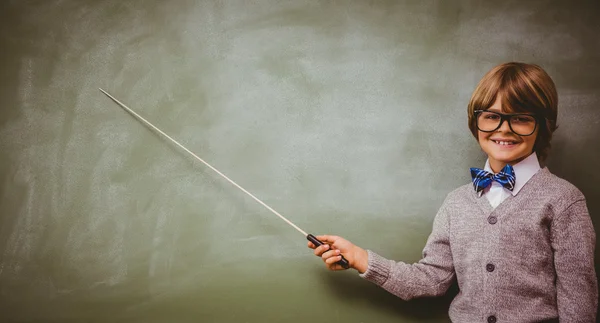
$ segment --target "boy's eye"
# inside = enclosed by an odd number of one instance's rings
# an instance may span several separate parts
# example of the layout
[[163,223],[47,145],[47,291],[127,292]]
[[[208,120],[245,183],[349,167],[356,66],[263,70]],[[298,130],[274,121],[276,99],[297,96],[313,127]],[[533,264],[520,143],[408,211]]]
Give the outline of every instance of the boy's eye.
[[533,117],[527,116],[515,116],[512,121],[514,122],[523,123],[530,123],[534,122],[534,121]]
[[491,113],[484,113],[484,116],[482,116],[486,119],[492,120],[496,120],[500,118],[498,115]]

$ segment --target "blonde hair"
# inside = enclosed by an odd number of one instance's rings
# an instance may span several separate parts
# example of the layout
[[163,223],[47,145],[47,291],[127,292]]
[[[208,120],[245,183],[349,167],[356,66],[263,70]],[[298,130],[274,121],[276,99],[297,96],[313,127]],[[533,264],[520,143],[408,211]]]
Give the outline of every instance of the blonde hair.
[[538,117],[538,132],[534,149],[541,164],[546,159],[550,150],[552,134],[557,128],[558,97],[555,85],[550,76],[538,65],[514,62],[510,62],[496,66],[484,75],[473,93],[468,106],[468,125],[474,137],[478,140],[478,131],[474,114],[474,110],[485,110],[491,107],[499,94],[503,109],[509,112],[518,112],[532,113]]

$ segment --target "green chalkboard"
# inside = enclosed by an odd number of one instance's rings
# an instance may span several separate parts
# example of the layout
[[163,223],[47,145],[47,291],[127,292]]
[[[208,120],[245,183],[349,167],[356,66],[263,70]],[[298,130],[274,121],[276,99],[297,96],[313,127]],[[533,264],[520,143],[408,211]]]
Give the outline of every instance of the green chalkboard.
[[329,272],[307,247],[304,236],[189,155],[132,117],[97,89],[104,89],[310,234],[337,234],[390,258],[410,262],[419,260],[436,211],[448,192],[469,181],[468,167],[482,167],[485,157],[467,129],[466,106],[475,85],[489,68],[506,61],[534,62],[544,67],[557,83],[560,98],[559,129],[555,134],[549,168],[583,190],[596,228],[600,217],[600,176],[595,167],[600,161],[600,49],[597,2],[493,1],[161,1],[54,1],[3,1],[0,12],[0,322],[448,322],[447,309],[457,287],[441,298],[403,301],[359,277],[355,271]]

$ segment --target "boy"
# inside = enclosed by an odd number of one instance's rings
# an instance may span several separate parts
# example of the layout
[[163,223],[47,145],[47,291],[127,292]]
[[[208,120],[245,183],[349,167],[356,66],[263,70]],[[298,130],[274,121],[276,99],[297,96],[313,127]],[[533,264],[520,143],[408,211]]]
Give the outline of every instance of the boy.
[[450,306],[449,315],[453,322],[536,322],[545,321],[576,322],[595,322],[597,306],[597,283],[594,265],[595,234],[583,195],[576,187],[552,174],[543,164],[550,148],[550,139],[557,126],[557,93],[552,79],[537,64],[507,63],[495,67],[485,75],[476,88],[468,105],[469,128],[488,157],[484,170],[471,168],[473,182],[460,187],[449,194],[437,214],[421,260],[414,264],[393,261],[354,245],[341,237],[324,235],[317,238],[326,243],[317,248],[309,241],[309,245],[331,270],[344,269],[337,263],[343,255],[361,276],[405,300],[417,297],[442,295],[456,278],[460,290]]

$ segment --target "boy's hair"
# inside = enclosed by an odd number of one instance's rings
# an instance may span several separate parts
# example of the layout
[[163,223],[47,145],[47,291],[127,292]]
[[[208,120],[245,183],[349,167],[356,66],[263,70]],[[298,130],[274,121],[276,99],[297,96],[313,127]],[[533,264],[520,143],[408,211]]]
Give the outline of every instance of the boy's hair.
[[493,105],[498,95],[500,95],[503,109],[510,113],[526,112],[535,114],[538,118],[538,133],[534,148],[539,161],[543,163],[549,153],[552,134],[557,128],[557,121],[558,97],[555,85],[550,76],[538,65],[514,62],[508,62],[495,67],[487,73],[481,80],[474,91],[468,106],[468,124],[473,135],[478,139],[478,131],[474,114],[474,110],[485,110]]

